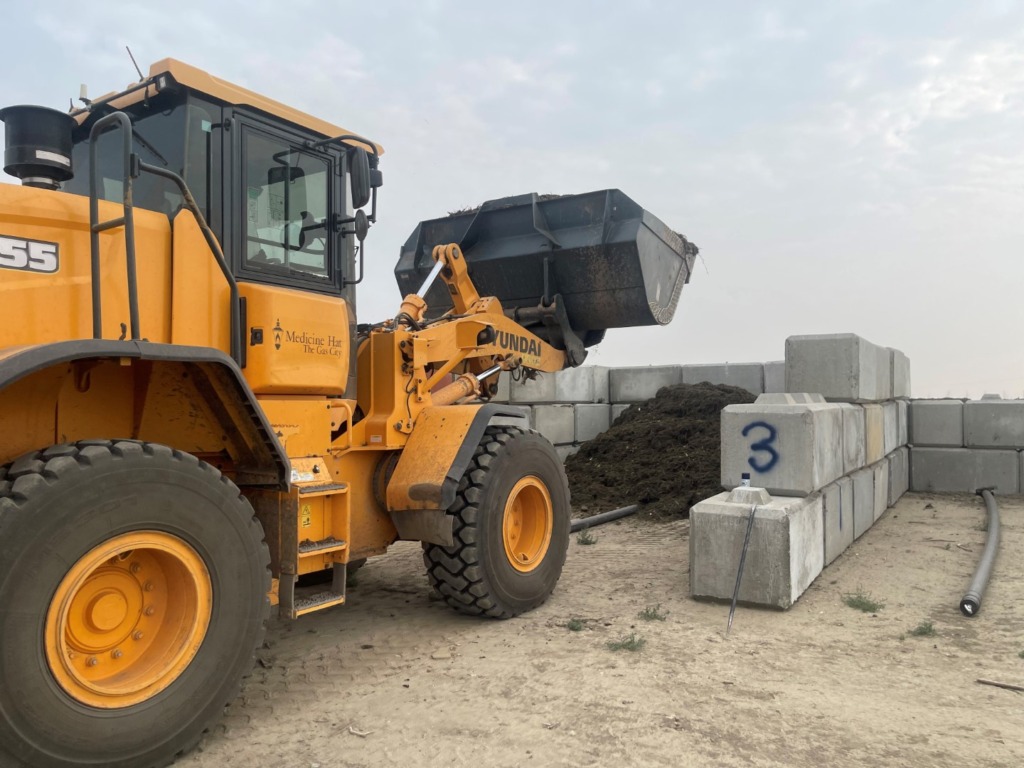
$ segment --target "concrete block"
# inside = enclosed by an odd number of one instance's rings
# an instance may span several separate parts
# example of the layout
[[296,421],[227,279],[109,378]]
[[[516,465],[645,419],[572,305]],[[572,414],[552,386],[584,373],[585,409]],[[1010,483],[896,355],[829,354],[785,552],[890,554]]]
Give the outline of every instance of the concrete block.
[[843,433],[842,410],[838,404],[766,405],[755,404],[728,405],[721,413],[722,487],[730,488],[740,485],[742,473],[750,473],[752,485],[766,488],[775,496],[804,496],[819,490],[843,474]]
[[909,450],[905,447],[901,447],[887,456],[889,468],[888,485],[888,506],[894,506],[909,488]]
[[901,351],[890,347],[887,351],[890,356],[890,374],[892,386],[892,397],[898,399],[911,397],[911,379],[909,358]]
[[853,334],[822,335],[789,337],[786,341],[786,392],[819,392],[829,401],[864,402],[882,401],[891,398],[890,351]]
[[628,404],[612,404],[611,407],[610,414],[611,422],[614,423],[617,418],[626,410],[631,406]]
[[[738,600],[744,603],[784,609],[790,607],[820,573],[823,567],[823,526],[821,493],[804,498],[777,497],[757,506]],[[733,501],[729,491],[695,504],[690,513],[690,590],[693,597],[727,600],[731,598],[751,506],[747,501]]]
[[913,446],[910,453],[910,474],[911,490],[930,492],[973,492],[980,488],[994,486],[1001,495],[1019,493],[1021,464],[1017,451],[1011,450],[994,450],[959,448],[934,448]]
[[533,406],[533,427],[545,437],[554,445],[569,444],[574,443],[575,429],[575,422],[574,409],[572,405],[551,404]]
[[888,493],[889,465],[887,459],[875,464],[870,467],[874,475],[874,493],[873,516],[874,521],[877,521],[888,508]]
[[865,462],[869,465],[881,460],[885,454],[884,448],[885,444],[884,415],[882,405],[878,404],[864,404],[863,408],[865,417]]
[[526,405],[522,405],[510,404],[510,407],[515,410],[519,411],[526,417],[530,427],[532,429],[536,428],[533,413],[533,407]]
[[571,456],[578,452],[581,447],[577,444],[568,444],[566,445],[560,445],[554,446],[556,453],[563,463]]
[[964,447],[1024,448],[1024,400],[983,400],[964,402]]
[[898,447],[899,431],[899,410],[896,401],[888,401],[881,404],[883,413],[883,456],[887,456]]
[[732,364],[696,364],[683,366],[683,383],[690,384],[696,384],[704,382],[738,387],[746,390],[756,395],[765,391],[764,384],[764,365],[760,363],[746,363]]
[[585,368],[590,369],[593,389],[593,397],[592,402],[597,403],[610,403],[609,373],[610,369],[606,366],[588,366]]
[[898,412],[898,436],[897,443],[899,447],[907,446],[909,439],[909,400],[896,400]]
[[607,403],[609,399],[609,389],[608,385],[609,369],[604,366],[584,366],[565,369],[555,374],[555,402],[574,403]]
[[825,403],[825,399],[822,395],[814,393],[765,393],[758,396],[755,401],[756,404],[789,404],[787,405],[814,403]]
[[535,379],[524,378],[519,381],[510,382],[510,403],[544,403],[553,402],[555,397],[555,378],[553,373],[539,373]]
[[833,562],[854,540],[854,516],[853,483],[851,477],[844,477],[824,488],[822,492],[823,508],[824,566]]
[[608,402],[609,397],[608,380],[609,368],[602,366],[584,366],[576,368],[570,368],[554,373],[542,373],[535,379],[526,379],[510,384],[510,402],[533,403],[591,403]]
[[654,397],[658,390],[663,387],[682,383],[682,366],[649,366],[630,368],[613,368],[609,372],[610,402],[615,403],[627,403],[643,401]]
[[908,442],[914,446],[937,447],[963,447],[964,439],[963,400],[943,399],[941,400],[912,400],[909,404],[909,419]]
[[853,487],[853,519],[854,537],[858,538],[873,525],[874,519],[875,494],[874,489],[874,472],[872,468],[868,467],[853,473],[850,477]]
[[492,402],[501,403],[508,403],[510,400],[510,387],[511,377],[508,372],[503,371],[499,374],[497,384],[497,394],[492,398]]
[[901,470],[899,477],[900,482],[899,489],[899,497],[902,498],[910,489],[910,446],[903,446],[897,451],[902,454],[905,471]]
[[786,391],[785,382],[785,360],[780,361],[772,361],[764,363],[764,392],[769,393],[781,393]]
[[843,460],[844,474],[849,474],[866,466],[866,425],[864,407],[857,404],[842,403],[841,407],[843,416]]
[[581,443],[592,439],[609,428],[611,421],[611,406],[607,404],[599,404],[581,403],[574,406],[575,424],[575,442]]

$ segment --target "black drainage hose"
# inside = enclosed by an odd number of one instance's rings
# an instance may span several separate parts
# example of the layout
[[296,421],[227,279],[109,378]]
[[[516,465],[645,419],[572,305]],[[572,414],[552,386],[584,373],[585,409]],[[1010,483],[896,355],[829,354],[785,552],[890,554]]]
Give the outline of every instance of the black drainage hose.
[[607,523],[636,513],[638,509],[638,505],[634,504],[629,506],[609,511],[585,518],[574,520],[571,525],[570,532],[575,533],[581,530]]
[[988,515],[988,530],[985,548],[972,581],[967,592],[960,601],[960,610],[967,617],[974,617],[980,610],[983,595],[987,586],[998,550],[999,534],[999,514],[994,495],[990,489],[982,489],[977,492],[984,498]]

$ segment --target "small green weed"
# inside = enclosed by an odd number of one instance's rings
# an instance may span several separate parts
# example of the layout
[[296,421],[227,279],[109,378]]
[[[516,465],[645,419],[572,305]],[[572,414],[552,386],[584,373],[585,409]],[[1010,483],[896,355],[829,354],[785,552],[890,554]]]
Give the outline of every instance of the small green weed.
[[594,536],[588,529],[579,530],[577,537],[577,543],[581,545],[592,545],[597,543],[598,537]]
[[909,635],[917,637],[928,636],[932,636],[936,634],[932,621],[922,621],[914,628],[909,630]]
[[869,594],[858,588],[858,592],[846,593],[842,595],[843,602],[849,607],[859,610],[866,613],[874,613],[884,607],[884,604],[876,600]]
[[584,627],[584,622],[580,619],[576,618],[572,618],[565,624],[566,628],[573,632],[577,632],[581,631]]
[[662,605],[658,604],[659,605],[645,607],[638,615],[638,618],[647,621],[665,621],[668,614],[668,611],[663,612],[660,610]]
[[626,650],[632,652],[640,651],[646,644],[646,640],[642,638],[637,637],[635,633],[630,633],[630,635],[618,641],[609,641],[606,646],[612,651]]
[[1018,653],[1018,657],[1024,659],[1024,650],[1023,650]]

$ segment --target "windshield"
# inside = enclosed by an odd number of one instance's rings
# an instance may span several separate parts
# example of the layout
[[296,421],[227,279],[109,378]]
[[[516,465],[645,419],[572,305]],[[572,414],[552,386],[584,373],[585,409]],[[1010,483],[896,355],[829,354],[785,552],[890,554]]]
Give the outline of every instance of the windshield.
[[243,136],[246,237],[245,267],[262,271],[325,280],[330,278],[327,222],[329,207],[330,164],[326,159],[301,150],[290,143],[245,126]]

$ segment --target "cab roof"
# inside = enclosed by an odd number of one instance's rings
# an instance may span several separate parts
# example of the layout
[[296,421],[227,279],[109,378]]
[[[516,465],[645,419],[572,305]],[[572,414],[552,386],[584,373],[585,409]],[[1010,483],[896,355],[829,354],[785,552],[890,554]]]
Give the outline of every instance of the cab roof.
[[[198,68],[172,58],[165,58],[151,65],[148,79],[121,92],[113,92],[94,101],[108,102],[113,108],[122,108],[152,97],[160,90],[159,77],[167,75],[179,85],[231,105],[249,107],[312,131],[326,138],[330,138],[355,132],[325,121],[212,75]],[[87,110],[77,110],[73,115],[81,120]],[[362,142],[348,140],[348,145],[361,146]],[[383,154],[383,147],[375,143],[378,154]]]

